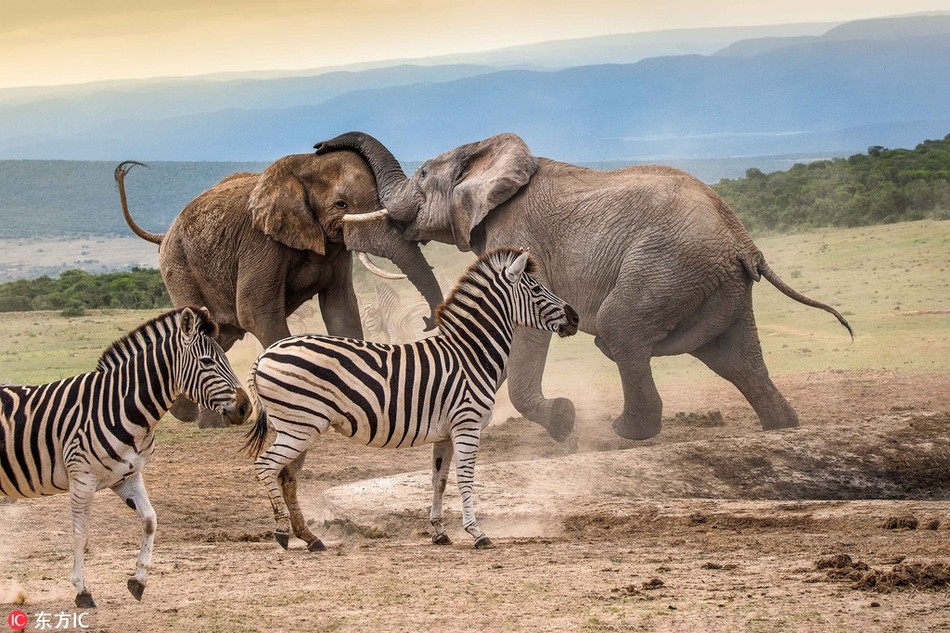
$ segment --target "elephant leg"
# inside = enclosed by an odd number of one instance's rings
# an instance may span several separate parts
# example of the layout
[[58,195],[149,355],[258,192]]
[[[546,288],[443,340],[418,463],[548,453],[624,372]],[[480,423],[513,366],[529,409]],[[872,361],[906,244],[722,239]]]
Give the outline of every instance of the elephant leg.
[[566,398],[546,399],[542,391],[542,381],[545,364],[552,333],[520,327],[515,330],[508,369],[508,384],[509,394],[512,404],[526,419],[539,424],[546,429],[553,439],[559,442],[566,440],[573,430],[575,421],[575,410],[573,402]]
[[618,365],[624,396],[624,406],[623,411],[613,424],[613,429],[619,436],[633,440],[644,440],[656,435],[661,431],[662,402],[653,379],[650,363],[651,356],[649,350],[629,345],[625,339],[610,341],[605,337],[598,336],[595,340],[597,347],[610,359]]
[[736,321],[718,337],[692,352],[692,355],[704,362],[710,369],[736,386],[754,409],[764,430],[771,430],[799,426],[798,415],[771,380],[763,358],[750,301]]
[[[357,298],[352,283],[352,277],[348,267],[347,270],[348,274],[344,276],[344,282],[319,293],[318,297],[321,313],[328,332],[332,336],[338,336],[350,338],[363,339],[363,333]],[[345,258],[349,267],[349,258]]]
[[193,422],[198,419],[200,410],[198,405],[189,399],[183,396],[179,396],[172,405],[169,412],[177,419],[184,422]]

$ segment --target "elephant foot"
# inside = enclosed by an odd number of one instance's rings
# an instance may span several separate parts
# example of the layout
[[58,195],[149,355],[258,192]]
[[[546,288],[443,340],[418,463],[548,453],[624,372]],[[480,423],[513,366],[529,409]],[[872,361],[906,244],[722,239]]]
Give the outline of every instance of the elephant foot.
[[133,577],[129,579],[127,585],[130,592],[137,601],[141,601],[145,588],[145,584],[140,581],[137,578]]
[[774,417],[760,418],[761,425],[763,430],[767,431],[799,427],[799,420],[797,415],[794,411],[790,411],[789,414]]
[[197,420],[199,415],[199,406],[195,403],[183,397],[179,397],[174,402],[169,412],[177,419],[184,422],[193,422]]
[[563,442],[573,433],[576,415],[575,408],[571,400],[564,398],[545,399],[533,410],[526,411],[519,410],[525,418],[540,425],[545,428],[553,439],[558,442]]
[[201,410],[197,418],[198,421],[197,426],[202,429],[209,428],[224,428],[229,427],[232,425],[218,413],[210,409],[201,409]]
[[643,440],[651,438],[657,435],[661,429],[661,416],[657,415],[648,419],[643,416],[638,416],[625,412],[615,420],[613,424],[613,428],[616,434],[626,439],[635,440]]

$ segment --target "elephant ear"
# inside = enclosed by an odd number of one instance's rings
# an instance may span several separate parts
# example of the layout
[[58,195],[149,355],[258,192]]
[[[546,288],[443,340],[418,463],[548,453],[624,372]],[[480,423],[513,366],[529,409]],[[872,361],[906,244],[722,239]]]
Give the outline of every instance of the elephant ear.
[[290,156],[281,159],[272,164],[264,171],[249,197],[248,207],[254,227],[275,240],[289,247],[301,250],[309,250],[323,256],[326,251],[326,238],[317,216],[318,211],[312,209],[309,205],[305,188],[300,179],[294,174],[295,156]]
[[502,134],[458,148],[461,171],[451,195],[451,217],[457,246],[464,251],[471,251],[471,233],[484,219],[490,211],[510,198],[526,184],[537,169],[538,161],[521,138],[513,134]]

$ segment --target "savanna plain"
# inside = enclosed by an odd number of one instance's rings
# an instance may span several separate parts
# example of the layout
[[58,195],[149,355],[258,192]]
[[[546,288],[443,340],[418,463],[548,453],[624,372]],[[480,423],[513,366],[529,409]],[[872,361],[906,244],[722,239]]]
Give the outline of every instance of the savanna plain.
[[[689,357],[654,359],[654,372],[664,403],[664,430],[654,439],[633,443],[615,436],[609,424],[622,405],[619,377],[586,334],[553,342],[545,378],[545,392],[574,399],[579,417],[573,437],[561,444],[513,411],[503,386],[494,419],[483,435],[476,479],[476,512],[497,548],[477,551],[462,528],[454,477],[445,493],[451,546],[435,546],[428,540],[429,449],[371,450],[330,433],[309,454],[299,489],[304,511],[330,549],[310,554],[298,540],[285,552],[272,540],[273,514],[242,447],[245,429],[200,429],[167,416],[158,427],[155,455],[144,476],[159,519],[154,561],[144,599],[137,603],[125,588],[139,548],[141,527],[136,516],[109,491],[99,492],[94,509],[86,576],[99,607],[84,621],[97,631],[627,631],[950,631],[950,222],[926,221],[878,227],[819,231],[756,239],[773,268],[798,290],[839,307],[857,331],[854,343],[828,314],[796,304],[763,281],[755,290],[756,315],[767,364],[776,383],[800,414],[800,428],[765,433],[739,392]],[[0,612],[74,612],[70,573],[72,552],[68,497],[0,503]],[[49,312],[0,315],[0,380],[4,382],[39,383],[90,370],[106,345],[154,313],[108,310],[70,319]],[[450,250],[435,250],[431,259],[440,277],[453,280],[468,260]],[[228,355],[242,377],[260,348],[245,339]],[[290,320],[293,331],[320,331],[322,322],[311,306]],[[371,300],[373,283],[362,281],[363,301]],[[410,302],[412,287],[395,287]]]

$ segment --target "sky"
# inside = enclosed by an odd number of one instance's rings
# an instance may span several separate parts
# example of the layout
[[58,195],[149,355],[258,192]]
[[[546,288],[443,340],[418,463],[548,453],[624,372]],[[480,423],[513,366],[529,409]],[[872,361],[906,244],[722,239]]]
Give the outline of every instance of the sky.
[[830,22],[950,9],[947,0],[760,0],[717,2],[713,0],[281,0],[28,0],[0,0],[0,88],[82,83],[100,80],[192,75],[249,70],[297,70],[385,60],[471,52],[556,39],[685,28],[775,24],[797,22]]

